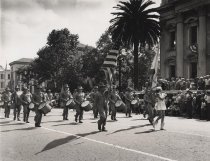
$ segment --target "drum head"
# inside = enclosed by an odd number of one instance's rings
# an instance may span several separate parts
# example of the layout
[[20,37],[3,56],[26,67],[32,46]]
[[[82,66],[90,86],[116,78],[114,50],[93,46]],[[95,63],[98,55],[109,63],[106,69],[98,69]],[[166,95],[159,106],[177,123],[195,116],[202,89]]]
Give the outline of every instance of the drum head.
[[121,106],[122,102],[123,101],[117,101],[115,104],[116,108],[117,107]]
[[71,100],[67,101],[66,106],[70,105],[73,100],[72,98]]
[[132,100],[131,104],[133,104],[133,105],[137,103],[137,100]]
[[85,107],[91,102],[88,101],[86,101],[82,103],[81,106],[81,107]]
[[29,104],[29,109],[34,109],[34,104],[32,103]]
[[38,108],[39,109],[45,108],[44,107],[46,103],[41,103]]

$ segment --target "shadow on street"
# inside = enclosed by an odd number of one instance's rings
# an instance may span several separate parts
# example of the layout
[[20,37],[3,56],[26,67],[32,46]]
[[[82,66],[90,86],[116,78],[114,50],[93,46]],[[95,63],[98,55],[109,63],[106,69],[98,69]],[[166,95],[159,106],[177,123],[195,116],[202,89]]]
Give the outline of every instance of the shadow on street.
[[16,131],[29,130],[33,130],[37,128],[35,127],[28,127],[28,128],[14,129],[8,130],[4,130],[0,132],[7,132]]
[[[36,155],[45,151],[50,150],[57,147],[70,142],[81,138],[82,137],[88,136],[89,135],[93,135],[99,133],[99,131],[95,131],[93,132],[85,133],[81,134],[77,134],[65,137],[65,138],[58,139],[54,140],[49,143],[39,152],[34,155]],[[76,144],[80,144],[82,143],[78,143]]]
[[151,126],[151,124],[145,124],[145,125],[131,126],[130,128],[117,130],[109,134],[106,135],[109,135],[121,132],[130,130],[143,127],[147,126]]

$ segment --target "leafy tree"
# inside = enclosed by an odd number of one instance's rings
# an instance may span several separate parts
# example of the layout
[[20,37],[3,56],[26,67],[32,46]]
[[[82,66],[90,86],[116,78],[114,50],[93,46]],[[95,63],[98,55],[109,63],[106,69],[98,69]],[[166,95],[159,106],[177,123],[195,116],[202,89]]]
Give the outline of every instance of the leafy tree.
[[150,45],[157,43],[159,35],[160,35],[160,26],[158,21],[159,15],[157,15],[157,8],[147,8],[149,7],[153,4],[155,3],[150,0],[147,1],[143,0],[130,0],[126,2],[121,1],[114,7],[117,11],[113,13],[112,14],[116,17],[110,20],[111,24],[110,29],[113,41],[116,42],[120,42],[126,45],[133,45],[134,47],[134,87],[138,89],[139,70],[138,63],[139,49],[139,45],[143,46],[143,48],[147,42]]
[[35,59],[28,70],[30,69],[33,74],[33,76],[38,82],[38,84],[47,81],[50,86],[56,90],[56,88],[60,90],[61,86],[65,83],[67,83],[67,80],[72,79],[72,75],[76,76],[75,75],[75,69],[74,65],[77,65],[74,60],[78,52],[77,51],[77,46],[79,42],[78,40],[78,36],[79,35],[70,33],[68,29],[64,28],[66,29],[57,30],[53,30],[49,35],[47,39],[47,44],[37,52],[38,57]]

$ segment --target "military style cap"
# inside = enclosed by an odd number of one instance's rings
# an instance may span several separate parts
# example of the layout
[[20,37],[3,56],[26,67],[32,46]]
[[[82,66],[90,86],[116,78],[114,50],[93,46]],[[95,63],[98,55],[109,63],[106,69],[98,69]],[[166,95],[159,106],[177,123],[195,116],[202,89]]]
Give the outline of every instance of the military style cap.
[[42,89],[42,87],[43,86],[39,85],[35,87],[38,89]]
[[24,90],[28,90],[28,88],[24,86],[23,89]]
[[64,88],[69,88],[68,84],[66,84],[65,83]]
[[79,90],[83,90],[83,87],[82,86],[78,86],[77,90],[78,89]]
[[98,86],[94,86],[94,89],[98,89]]

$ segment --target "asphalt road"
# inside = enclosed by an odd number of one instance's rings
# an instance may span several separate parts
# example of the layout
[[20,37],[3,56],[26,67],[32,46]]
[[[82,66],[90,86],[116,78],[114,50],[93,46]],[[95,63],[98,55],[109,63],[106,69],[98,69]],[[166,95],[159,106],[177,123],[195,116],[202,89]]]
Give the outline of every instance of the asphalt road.
[[197,120],[174,117],[166,117],[165,130],[159,130],[160,123],[157,128],[154,132],[152,126],[148,124],[148,121],[144,119],[142,115],[135,115],[131,118],[126,118],[124,114],[118,113],[117,116],[118,121],[111,121],[109,115],[106,128],[109,131],[105,132],[99,132],[97,129],[97,119],[93,119],[93,116],[91,112],[84,113],[84,124],[74,123],[74,117],[75,112],[71,111],[69,115],[69,121],[62,121],[62,109],[52,109],[54,110],[42,118],[42,128],[35,128],[33,118],[34,114],[32,111],[29,125],[21,121],[12,121],[12,114],[9,119],[2,118],[4,117],[3,111],[1,108],[0,115],[0,160],[3,161],[157,161],[166,160],[170,161],[174,160],[187,161],[210,161],[210,122]]

